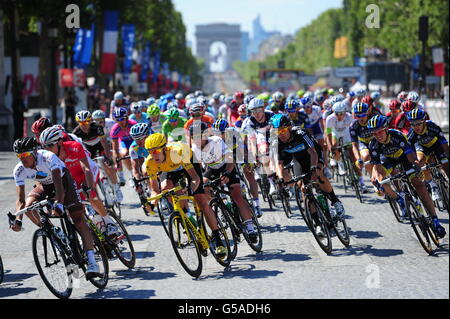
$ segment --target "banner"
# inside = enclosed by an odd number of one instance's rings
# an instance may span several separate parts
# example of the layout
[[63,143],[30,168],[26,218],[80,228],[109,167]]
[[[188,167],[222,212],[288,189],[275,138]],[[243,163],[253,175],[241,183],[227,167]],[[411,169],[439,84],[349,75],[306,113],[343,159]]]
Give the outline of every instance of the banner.
[[148,41],[144,47],[143,51],[141,55],[141,65],[142,65],[140,77],[140,81],[144,82],[147,81],[148,75],[148,73],[150,69],[150,42]]
[[73,50],[73,60],[75,67],[79,67],[81,62],[81,58],[83,50],[83,44],[84,34],[86,30],[82,28],[81,28],[77,31]]
[[133,51],[135,39],[135,25],[133,24],[124,24],[122,27],[122,37],[124,57],[123,68],[123,73],[131,73],[131,69],[133,60]]
[[118,25],[119,11],[104,11],[104,22],[105,28],[103,40],[103,51],[100,72],[104,74],[108,74],[113,75],[115,72],[115,67],[117,47],[118,35]]
[[73,87],[73,70],[71,69],[60,69],[59,72],[59,86],[62,88]]
[[94,44],[95,26],[93,23],[90,30],[85,30],[83,40],[83,47],[81,55],[81,68],[85,68],[90,65],[92,53],[92,51]]
[[432,49],[432,53],[434,68],[434,72],[436,76],[441,77],[445,76],[444,54],[444,53],[442,48],[434,48]]

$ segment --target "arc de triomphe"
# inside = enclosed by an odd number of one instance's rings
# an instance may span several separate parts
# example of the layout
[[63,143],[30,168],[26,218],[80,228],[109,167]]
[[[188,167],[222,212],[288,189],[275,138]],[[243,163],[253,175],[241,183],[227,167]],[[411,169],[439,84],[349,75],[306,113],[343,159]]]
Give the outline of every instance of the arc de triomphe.
[[232,24],[216,23],[217,24],[197,25],[196,28],[196,45],[197,57],[205,59],[205,64],[209,72],[209,69],[211,60],[210,51],[211,44],[215,42],[223,42],[225,45],[227,50],[225,70],[229,70],[232,69],[232,63],[236,60],[240,60],[241,48],[241,34],[240,25],[236,24]]

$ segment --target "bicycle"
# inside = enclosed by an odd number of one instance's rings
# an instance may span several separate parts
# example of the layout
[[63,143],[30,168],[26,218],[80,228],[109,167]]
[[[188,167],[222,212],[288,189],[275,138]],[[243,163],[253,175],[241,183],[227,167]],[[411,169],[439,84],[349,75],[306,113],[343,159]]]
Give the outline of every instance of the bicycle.
[[4,277],[4,268],[1,256],[0,257],[0,285],[3,281]]
[[443,163],[444,164],[448,163],[448,159],[442,159],[439,164],[431,166],[432,164],[425,166],[430,169],[433,180],[435,181],[438,187],[438,191],[440,196],[440,200],[434,201],[435,207],[440,211],[447,211],[449,214],[449,180],[447,176],[440,167]]
[[100,189],[103,196],[103,200],[106,207],[112,210],[116,213],[117,210],[119,218],[121,218],[121,204],[116,198],[114,189],[105,171],[104,167],[104,163],[105,157],[103,156],[99,156],[92,159],[97,163],[101,173],[98,183]]
[[[33,256],[36,266],[41,277],[48,289],[57,297],[61,299],[66,299],[70,297],[73,289],[73,277],[77,275],[80,267],[85,275],[86,273],[87,259],[86,254],[80,242],[81,237],[73,224],[67,211],[61,212],[61,216],[49,216],[51,208],[55,202],[48,198],[18,211],[13,215],[10,211],[8,214],[10,225],[14,225],[15,217],[19,216],[32,211],[37,211],[40,217],[41,227],[35,231],[32,241],[32,248]],[[100,267],[98,278],[92,276],[86,277],[95,287],[102,289],[106,287],[109,277],[109,265],[107,256],[104,248],[99,238],[92,232],[94,243],[95,258]],[[54,226],[49,219],[59,219],[61,223],[61,228]],[[54,267],[60,269],[49,270]]]
[[267,174],[260,173],[262,174],[259,174],[261,178],[257,180],[258,185],[262,195],[264,202],[268,202],[270,210],[274,211],[275,203],[273,197],[269,194],[269,190],[270,186]]
[[[125,227],[113,210],[108,211],[109,216],[113,220],[116,227],[120,230],[120,234],[113,238],[109,237],[106,233],[106,228],[103,228],[104,222],[101,216],[97,213],[88,200],[83,200],[81,201],[85,208],[85,215],[88,225],[100,240],[104,248],[109,259],[112,259],[116,256],[127,268],[131,269],[135,266],[136,256],[131,239]],[[96,220],[100,220],[102,225],[97,225]]]
[[[433,250],[431,244],[431,240],[436,246],[440,247],[440,242],[432,226],[432,219],[427,210],[423,208],[423,204],[415,189],[412,185],[409,177],[417,171],[414,168],[387,178],[380,182],[379,183],[380,186],[398,180],[399,182],[399,190],[405,194],[405,198],[406,214],[410,221],[412,227],[422,247],[428,254],[432,254]],[[439,164],[432,164],[421,168],[422,171]]]
[[[257,241],[253,243],[250,238],[245,224],[238,207],[231,199],[231,192],[225,190],[223,185],[221,185],[221,179],[220,178],[207,182],[203,185],[206,187],[211,187],[212,198],[209,204],[212,208],[218,220],[220,220],[225,229],[231,231],[231,236],[227,237],[233,239],[233,243],[230,243],[230,247],[233,246],[232,255],[233,260],[237,254],[237,244],[241,241],[240,237],[241,233],[250,247],[256,252],[261,252],[263,243],[261,227],[253,207],[249,204],[248,200],[244,198],[249,206],[252,217],[252,221],[257,233]],[[227,198],[228,206],[224,201],[224,197]]]
[[[226,253],[224,257],[220,258],[216,253],[216,245],[213,237],[207,232],[203,214],[193,196],[175,194],[179,191],[185,188],[185,185],[180,185],[171,189],[162,191],[159,195],[147,198],[148,203],[149,202],[164,198],[172,203],[171,211],[168,223],[168,234],[177,259],[188,274],[196,278],[201,275],[203,265],[202,256],[207,256],[208,248],[218,263],[227,268],[231,261],[231,255],[230,244],[226,233],[220,220],[218,220],[220,238],[226,249]],[[179,202],[183,200],[190,201],[193,205],[196,219],[195,221],[196,225],[191,221]],[[193,265],[188,265],[191,258],[180,254],[184,253],[187,255],[192,254]]]
[[[303,181],[305,197],[304,195],[305,209],[305,221],[311,232],[321,248],[326,254],[331,254],[332,248],[331,232],[334,231],[334,232],[342,244],[347,248],[350,244],[350,238],[348,228],[346,224],[345,217],[337,215],[331,216],[328,202],[325,195],[319,186],[318,181],[310,181],[311,172],[293,179],[292,181],[286,182],[287,184],[301,180]],[[320,235],[317,229],[319,225],[324,235]],[[314,212],[318,214],[315,222],[312,216]],[[320,195],[317,196],[313,193],[315,192]]]
[[[297,182],[295,183],[294,184],[294,193],[297,205],[297,207],[299,210],[303,219],[305,220],[305,212],[303,206],[303,197],[301,189]],[[293,161],[287,165],[284,166],[284,169],[286,169],[290,170],[291,176],[295,176],[294,167]],[[287,198],[287,202],[289,209],[289,211],[291,211],[289,202],[289,198]],[[285,207],[284,203],[283,205],[283,209]],[[289,216],[286,217],[290,218]],[[285,212],[286,214],[286,209]],[[292,213],[291,216],[292,218]]]

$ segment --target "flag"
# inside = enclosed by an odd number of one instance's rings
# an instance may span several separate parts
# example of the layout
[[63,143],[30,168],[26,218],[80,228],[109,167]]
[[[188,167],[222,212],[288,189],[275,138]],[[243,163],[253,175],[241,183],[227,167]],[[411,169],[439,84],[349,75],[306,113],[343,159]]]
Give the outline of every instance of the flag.
[[119,11],[104,11],[104,22],[105,28],[103,40],[103,51],[100,72],[104,74],[109,74],[111,75],[115,73],[115,67],[117,47],[118,35],[118,25]]
[[122,27],[122,39],[124,56],[123,69],[123,73],[131,73],[132,62],[133,50],[135,39],[135,25],[133,24],[124,24]]
[[157,81],[160,70],[160,52],[158,51],[156,51],[154,55],[154,59],[153,76],[153,81]]
[[94,44],[95,26],[93,23],[90,30],[85,30],[83,40],[83,47],[81,55],[81,68],[85,68],[90,64],[93,46]]
[[435,75],[441,77],[445,76],[444,53],[442,48],[437,47],[432,49],[433,62],[434,66],[434,71]]
[[83,45],[84,33],[86,30],[82,28],[81,28],[77,31],[73,50],[73,60],[75,67],[79,68],[81,61],[81,57],[83,49]]
[[141,81],[143,82],[147,80],[150,67],[150,43],[148,40],[146,44],[144,47],[143,51],[141,55],[141,63],[142,67],[141,71],[140,80]]

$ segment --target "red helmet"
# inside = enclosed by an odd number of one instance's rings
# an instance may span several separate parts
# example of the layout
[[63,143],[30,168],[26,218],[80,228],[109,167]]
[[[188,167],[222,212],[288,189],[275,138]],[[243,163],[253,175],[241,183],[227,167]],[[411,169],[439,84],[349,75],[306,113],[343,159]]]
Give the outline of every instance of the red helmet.
[[33,123],[31,129],[34,135],[40,135],[40,133],[47,128],[52,126],[52,125],[49,119],[45,117],[43,117]]
[[415,108],[416,107],[416,103],[415,103],[410,100],[406,100],[408,101],[404,101],[401,105],[402,111],[405,112],[409,112]]
[[237,91],[234,95],[235,99],[242,99],[240,100],[244,99],[244,93],[240,91]]
[[370,107],[373,103],[373,99],[369,96],[364,96],[361,101],[363,103],[365,103],[369,105]]
[[389,104],[389,108],[391,111],[396,110],[400,110],[401,104],[397,99],[392,99],[394,100],[391,100]]

